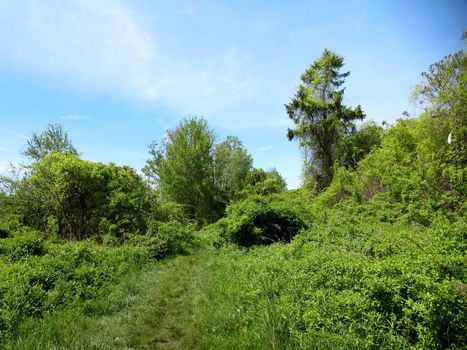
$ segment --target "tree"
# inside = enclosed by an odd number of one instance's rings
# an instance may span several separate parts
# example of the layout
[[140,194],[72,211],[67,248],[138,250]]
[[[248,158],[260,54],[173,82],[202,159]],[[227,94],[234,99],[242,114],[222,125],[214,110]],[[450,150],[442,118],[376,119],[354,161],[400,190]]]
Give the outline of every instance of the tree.
[[[466,87],[467,83],[467,59],[465,50],[461,49],[460,51],[446,56],[440,61],[430,65],[428,72],[421,73],[424,81],[416,86],[414,90],[414,100],[419,103],[432,118],[444,129],[443,138],[447,142],[448,138],[450,139],[451,161],[455,162],[458,167],[462,168],[467,166],[467,149],[465,141],[467,138],[467,91]],[[464,31],[463,38],[464,42],[467,38],[467,31]]]
[[77,155],[78,153],[69,139],[67,133],[60,124],[49,124],[45,131],[39,134],[33,133],[32,138],[27,141],[27,147],[23,154],[28,157],[36,161],[41,159],[50,152],[67,153]]
[[[421,120],[426,124],[420,131],[427,138],[423,145],[424,149],[421,154],[426,156],[421,163],[427,165],[434,165],[433,177],[432,181],[434,192],[441,188],[443,198],[440,202],[443,207],[454,208],[465,205],[465,196],[467,192],[467,146],[465,141],[467,137],[467,59],[465,50],[461,49],[457,52],[447,56],[430,66],[428,72],[422,73],[423,80],[414,90],[414,100],[419,103],[424,109]],[[464,45],[467,38],[465,31],[463,35]]]
[[221,201],[226,204],[233,198],[234,194],[242,189],[245,185],[246,179],[249,172],[251,170],[253,161],[251,156],[243,146],[240,140],[236,137],[228,136],[226,140],[215,147],[214,156],[214,178],[215,186],[221,198]]
[[144,233],[146,228],[146,216],[149,211],[149,205],[147,197],[147,186],[138,174],[132,169],[128,167],[119,167],[113,164],[107,165],[100,163],[83,160],[75,155],[50,152],[45,157],[31,165],[29,176],[23,179],[15,195],[15,200],[18,200],[23,223],[31,227],[45,231],[49,230],[51,223],[57,226],[57,233],[62,237],[74,240],[81,240],[100,233],[113,235],[121,238],[128,233]]
[[277,170],[273,168],[267,171],[260,168],[249,171],[247,176],[245,180],[245,186],[239,191],[235,195],[235,199],[242,199],[246,198],[251,195],[257,195],[266,196],[275,193],[279,193],[285,191],[286,187],[286,182]]
[[200,223],[212,220],[215,215],[213,208],[215,208],[215,191],[213,178],[213,149],[215,137],[212,131],[208,128],[207,121],[202,118],[189,118],[182,121],[175,130],[168,130],[166,138],[160,144],[153,142],[149,147],[149,151],[152,156],[148,161],[143,171],[155,186],[164,200],[173,201],[184,206],[189,217],[196,220]]
[[369,121],[349,133],[349,135],[342,140],[338,153],[341,155],[340,164],[347,168],[351,168],[355,169],[357,167],[357,163],[367,155],[373,149],[381,145],[383,129],[383,127],[378,125],[373,121]]
[[305,155],[305,176],[310,175],[314,178],[319,190],[325,187],[331,182],[333,175],[332,170],[334,162],[340,159],[338,143],[355,128],[353,121],[364,119],[365,115],[359,105],[354,109],[343,105],[344,88],[342,86],[349,72],[341,73],[340,71],[344,64],[343,58],[337,54],[325,49],[320,57],[301,76],[302,83],[291,102],[285,106],[290,119],[294,122],[296,127],[287,131],[289,140],[298,139]]

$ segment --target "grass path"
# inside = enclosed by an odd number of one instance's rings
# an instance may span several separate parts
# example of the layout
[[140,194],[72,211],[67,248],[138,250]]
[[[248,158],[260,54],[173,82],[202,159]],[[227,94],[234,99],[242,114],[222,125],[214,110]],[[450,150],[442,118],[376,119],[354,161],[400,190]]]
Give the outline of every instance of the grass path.
[[94,308],[88,312],[81,308],[67,308],[45,315],[43,319],[30,318],[21,328],[19,338],[0,346],[4,350],[70,350],[159,349],[202,349],[199,343],[200,335],[199,324],[200,310],[204,307],[206,287],[210,279],[209,262],[215,251],[205,246],[196,248],[191,254],[166,258],[156,263],[150,264],[147,268],[133,273],[93,304]]
[[145,275],[139,286],[138,300],[130,307],[115,315],[110,316],[107,320],[103,319],[103,330],[107,339],[111,338],[114,348],[139,349],[179,349],[196,348],[195,323],[195,310],[200,287],[207,276],[203,264],[209,254],[209,250],[203,249],[190,255],[184,256],[179,256],[163,261]]

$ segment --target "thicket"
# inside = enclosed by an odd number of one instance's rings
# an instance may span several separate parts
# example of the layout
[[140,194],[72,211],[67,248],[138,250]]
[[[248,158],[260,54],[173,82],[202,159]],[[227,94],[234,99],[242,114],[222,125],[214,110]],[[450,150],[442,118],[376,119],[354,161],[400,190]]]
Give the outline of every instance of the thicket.
[[265,196],[256,195],[254,194],[241,201],[234,203],[227,207],[226,212],[226,217],[211,226],[210,230],[217,230],[220,239],[218,244],[222,244],[222,242],[232,242],[247,247],[254,245],[261,244],[266,245],[279,242],[290,242],[299,231],[308,227],[309,214],[304,206],[291,194],[284,194]]
[[[246,251],[228,245],[221,248],[209,263],[212,278],[209,283],[201,311],[199,336],[201,340],[201,348],[234,348],[282,349],[313,348],[325,349],[344,348],[373,349],[420,349],[463,348],[467,341],[464,330],[467,323],[466,304],[466,266],[464,257],[467,227],[465,221],[451,223],[443,219],[434,222],[430,228],[418,225],[408,225],[404,220],[398,221],[398,210],[380,209],[376,199],[356,207],[354,203],[342,203],[331,211],[315,212],[312,227],[294,237],[291,244],[278,244],[253,247]],[[379,219],[386,214],[386,222]]]
[[7,233],[0,241],[0,344],[5,341],[14,339],[22,322],[28,318],[40,318],[59,309],[72,308],[78,308],[89,314],[101,314],[115,306],[96,303],[97,299],[110,292],[113,284],[120,280],[131,271],[140,269],[151,260],[148,248],[128,245],[116,247],[98,245],[91,241],[69,243],[62,241],[45,240],[43,234],[29,228],[21,227],[14,231],[2,231]]

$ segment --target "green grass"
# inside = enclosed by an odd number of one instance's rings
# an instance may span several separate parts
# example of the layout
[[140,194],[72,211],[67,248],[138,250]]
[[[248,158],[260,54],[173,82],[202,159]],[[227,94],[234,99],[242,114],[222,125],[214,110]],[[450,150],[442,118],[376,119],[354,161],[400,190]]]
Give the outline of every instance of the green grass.
[[[204,249],[189,255],[182,255],[149,265],[146,269],[132,273],[108,295],[95,301],[89,311],[84,308],[69,308],[48,314],[42,319],[30,319],[22,323],[17,340],[3,345],[5,349],[149,349],[183,349],[196,347],[196,339],[193,338],[194,316],[198,293],[196,289],[200,287],[205,277],[201,268],[209,252]],[[101,307],[103,313],[95,312]]]
[[229,243],[215,250],[211,245],[217,236],[207,228],[198,235],[198,247],[189,254],[166,258],[159,262],[150,263],[143,269],[134,269],[107,294],[86,303],[46,313],[43,318],[28,319],[21,323],[17,339],[4,344],[5,349],[266,349],[411,349],[462,348],[467,341],[463,333],[466,323],[465,270],[465,220],[454,223],[441,220],[430,227],[409,224],[404,221],[382,220],[361,208],[352,213],[346,208],[337,208],[316,220],[311,228],[297,235],[290,244],[280,243],[246,249]]

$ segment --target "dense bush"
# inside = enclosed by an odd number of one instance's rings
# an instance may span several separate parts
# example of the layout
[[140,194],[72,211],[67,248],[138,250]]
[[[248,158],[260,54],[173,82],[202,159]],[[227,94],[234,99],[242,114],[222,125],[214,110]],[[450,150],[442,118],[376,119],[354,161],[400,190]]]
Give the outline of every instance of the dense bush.
[[286,189],[286,182],[276,169],[273,169],[266,171],[260,168],[254,169],[249,172],[246,177],[244,187],[240,189],[235,193],[234,198],[237,200],[246,198],[251,195],[256,195],[267,196],[272,194],[284,192]]
[[147,233],[144,235],[133,236],[131,242],[135,245],[143,247],[148,250],[148,255],[152,258],[159,260],[164,257],[170,255],[184,252],[194,240],[194,236],[193,234],[195,226],[194,224],[186,223],[182,223],[178,221],[170,221],[166,222],[150,221]]
[[[299,348],[418,349],[461,348],[467,343],[464,330],[467,325],[466,298],[466,265],[464,257],[467,227],[465,220],[453,224],[440,218],[429,228],[407,225],[406,221],[381,222],[382,214],[375,215],[375,208],[371,201],[356,207],[353,201],[324,212],[314,213],[313,227],[295,236],[291,244],[280,244],[243,250],[230,246],[223,247],[209,264],[211,279],[200,316],[200,339],[203,348],[248,348],[295,349]],[[392,218],[397,214],[397,209],[387,215]]]
[[94,300],[108,292],[110,287],[130,271],[140,268],[149,261],[146,248],[124,246],[115,248],[100,246],[90,242],[70,243],[44,241],[43,236],[29,229],[23,229],[16,232],[10,233],[9,237],[0,239],[0,340],[14,337],[20,323],[28,317],[39,317],[58,308],[76,307],[83,308],[90,312],[95,313],[99,310],[92,310]]
[[[46,250],[44,242],[43,236],[37,232],[30,230],[26,228],[22,228],[21,232],[17,232],[15,236],[8,239],[4,239],[0,240],[0,253],[6,257],[11,261],[18,261],[22,259],[25,259],[31,256],[40,256],[46,253]],[[8,237],[8,235],[2,238]]]
[[137,173],[129,167],[119,167],[113,164],[108,165],[84,160],[75,155],[55,153],[51,152],[32,165],[27,176],[19,182],[18,189],[11,195],[11,202],[16,205],[16,212],[20,214],[21,220],[24,224],[39,230],[58,234],[62,237],[81,240],[99,234],[110,234],[121,238],[127,233],[144,233],[146,228],[146,217],[149,211],[148,188]]
[[269,244],[281,241],[289,242],[300,230],[307,227],[307,221],[308,215],[306,209],[296,200],[291,196],[283,195],[267,196],[252,195],[246,199],[233,204],[227,207],[227,216],[216,224],[220,232],[221,238],[227,241],[233,242],[243,246],[249,246],[257,244]]

